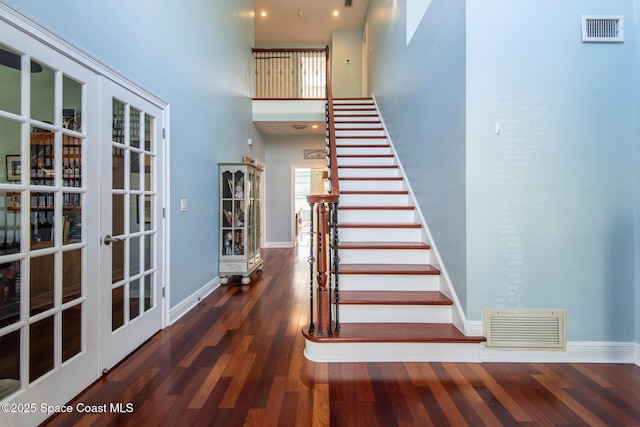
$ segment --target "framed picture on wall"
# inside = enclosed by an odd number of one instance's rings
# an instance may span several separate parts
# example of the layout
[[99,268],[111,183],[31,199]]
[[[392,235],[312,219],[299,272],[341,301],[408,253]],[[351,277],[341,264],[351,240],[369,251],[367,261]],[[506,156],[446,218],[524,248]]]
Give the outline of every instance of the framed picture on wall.
[[327,154],[326,149],[304,149],[304,159],[322,159],[326,158]]
[[21,159],[20,155],[6,155],[6,161],[7,181],[19,181],[21,177]]

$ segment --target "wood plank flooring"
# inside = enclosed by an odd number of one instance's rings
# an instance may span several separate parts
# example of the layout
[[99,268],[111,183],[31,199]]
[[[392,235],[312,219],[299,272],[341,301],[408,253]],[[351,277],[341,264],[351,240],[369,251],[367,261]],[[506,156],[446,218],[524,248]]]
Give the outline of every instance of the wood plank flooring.
[[367,426],[551,426],[611,426],[640,425],[640,366],[608,364],[408,363],[361,363],[317,364],[303,358],[304,342],[300,329],[308,322],[309,286],[308,249],[299,252],[295,249],[269,249],[264,251],[266,263],[263,272],[255,275],[247,293],[232,283],[220,288],[173,325],[158,333],[126,359],[77,397],[71,404],[100,405],[114,403],[132,404],[133,412],[120,414],[62,414],[49,419],[46,426]]

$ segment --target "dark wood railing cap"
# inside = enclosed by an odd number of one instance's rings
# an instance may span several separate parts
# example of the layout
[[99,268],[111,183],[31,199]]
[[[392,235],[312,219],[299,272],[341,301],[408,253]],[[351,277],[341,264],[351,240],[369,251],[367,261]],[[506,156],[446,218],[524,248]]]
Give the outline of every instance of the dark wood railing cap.
[[339,195],[335,194],[320,194],[316,195],[308,195],[307,198],[307,202],[316,204],[317,203],[337,203],[339,199]]

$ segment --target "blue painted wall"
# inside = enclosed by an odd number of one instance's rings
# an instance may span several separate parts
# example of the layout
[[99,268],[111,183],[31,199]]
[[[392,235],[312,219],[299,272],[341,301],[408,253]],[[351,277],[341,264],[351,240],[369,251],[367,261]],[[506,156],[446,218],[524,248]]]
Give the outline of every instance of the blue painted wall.
[[[230,2],[215,2],[200,0],[171,1],[163,0],[77,2],[72,0],[45,2],[38,0],[9,0],[10,3],[169,103],[171,110],[171,200],[167,203],[171,213],[171,306],[175,305],[217,276],[218,240],[218,162],[240,162],[243,155],[264,160],[263,137],[251,121],[251,48],[254,42],[253,1],[237,0]],[[189,211],[181,213],[179,208],[182,197],[189,199]],[[253,147],[248,147],[247,138],[253,139]]]
[[[404,41],[405,1],[372,0],[368,20],[373,49],[370,67],[371,91],[378,99],[391,135],[469,320],[480,320],[484,308],[516,308],[567,309],[569,341],[632,341],[638,337],[638,282],[634,272],[638,270],[636,194],[637,175],[635,107],[635,13],[633,0],[600,1],[571,0],[560,2],[541,0],[433,1],[408,47]],[[580,28],[582,14],[621,14],[625,16],[625,43],[581,43]],[[502,129],[496,136],[496,123]]]
[[368,15],[369,42],[370,48],[368,70],[369,92],[375,96],[410,182],[463,306],[467,300],[466,239],[465,122],[465,61],[465,2],[445,0],[433,1],[409,45],[406,42],[406,1],[371,0]]
[[[640,120],[637,119],[637,114],[635,114],[635,190],[635,201],[636,199],[635,210],[635,278],[635,342],[640,345]],[[634,93],[636,109],[640,104],[640,85],[637,84],[640,82],[640,55],[636,52],[634,59],[635,73],[634,75],[636,84]],[[636,28],[640,28],[640,7],[635,7],[634,24]],[[634,33],[636,46],[640,44],[640,31]],[[636,354],[636,363],[640,363],[640,354]]]

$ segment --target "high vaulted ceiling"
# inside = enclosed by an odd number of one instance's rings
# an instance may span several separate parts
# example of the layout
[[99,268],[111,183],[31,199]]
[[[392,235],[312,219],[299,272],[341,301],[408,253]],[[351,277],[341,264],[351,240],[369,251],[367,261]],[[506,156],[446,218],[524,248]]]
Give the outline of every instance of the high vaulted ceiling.
[[[361,30],[364,25],[369,0],[254,0],[255,18],[255,39],[256,45],[291,43],[307,43],[330,44],[332,37],[332,32],[338,30]],[[266,12],[266,16],[261,16],[261,12]],[[344,5],[351,2],[351,6]],[[337,16],[332,15],[337,11]]]

